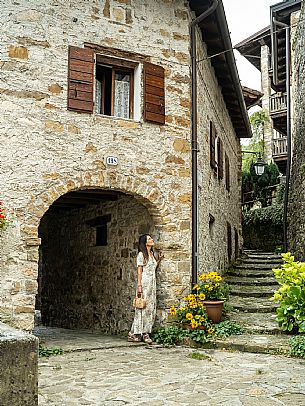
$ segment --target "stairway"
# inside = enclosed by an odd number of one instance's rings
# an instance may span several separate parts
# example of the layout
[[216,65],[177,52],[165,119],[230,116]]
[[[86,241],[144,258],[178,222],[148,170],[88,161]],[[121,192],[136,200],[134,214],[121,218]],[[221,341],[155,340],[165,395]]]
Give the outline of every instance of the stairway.
[[281,333],[276,320],[276,310],[277,304],[270,299],[278,287],[278,284],[271,269],[280,267],[282,263],[282,257],[273,253],[245,250],[244,257],[240,259],[234,267],[228,271],[225,277],[226,282],[230,284],[231,288],[229,304],[232,309],[229,314],[229,318],[244,327],[247,334],[277,334]]

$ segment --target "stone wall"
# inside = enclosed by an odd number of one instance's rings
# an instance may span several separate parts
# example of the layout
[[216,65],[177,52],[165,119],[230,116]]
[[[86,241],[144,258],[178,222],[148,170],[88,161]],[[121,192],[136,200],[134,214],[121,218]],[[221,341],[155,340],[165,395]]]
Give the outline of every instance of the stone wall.
[[[199,173],[199,272],[214,270],[223,271],[235,257],[235,251],[238,253],[242,244],[241,211],[241,156],[240,143],[232,126],[223,98],[219,97],[220,89],[215,77],[211,63],[207,56],[205,48],[200,46],[197,59],[201,61],[198,65],[198,103],[199,113],[198,140],[199,154],[198,159]],[[223,162],[225,161],[224,154],[228,155],[230,169],[229,180],[230,187],[228,192],[226,185],[226,173],[224,164],[223,178],[219,179],[210,165],[210,120],[214,123],[217,135],[223,142]],[[228,245],[232,246],[232,256],[228,258]],[[231,227],[231,239],[227,233],[228,222]],[[209,221],[213,217],[213,224]],[[235,243],[239,248],[235,250]]]
[[[160,272],[158,312],[161,321],[167,318],[167,309],[190,289],[191,273],[191,226],[190,77],[189,24],[191,13],[184,1],[146,0],[101,0],[57,2],[31,0],[14,3],[6,0],[2,3],[1,20],[4,34],[0,46],[1,79],[0,124],[1,131],[0,194],[8,205],[16,208],[16,219],[13,226],[1,235],[1,276],[0,318],[19,328],[30,330],[33,326],[35,299],[37,288],[39,248],[38,228],[42,217],[55,200],[66,193],[80,189],[95,188],[120,191],[136,198],[149,212],[165,256]],[[146,60],[165,68],[165,96],[166,112],[165,125],[158,125],[141,120],[122,119],[96,114],[81,114],[67,110],[67,89],[68,45],[83,47],[85,43],[101,45],[111,53],[114,49],[139,54]],[[240,159],[239,144],[231,124],[214,72],[209,63],[201,67],[205,85],[200,95],[200,171],[202,179],[200,219],[202,269],[214,266],[222,268],[227,264],[225,224],[228,220],[240,233],[239,163]],[[231,162],[232,186],[230,194],[225,192],[223,183],[214,179],[209,166],[209,143],[207,130],[211,117],[221,133]],[[216,219],[214,240],[207,234],[210,212]],[[120,161],[116,168],[105,165],[105,156],[116,155]],[[141,73],[143,65],[141,61],[139,65]],[[200,52],[207,55],[203,47]]]
[[296,259],[305,261],[305,202],[304,198],[305,184],[305,92],[305,57],[304,53],[305,39],[305,29],[304,20],[305,18],[304,3],[303,3],[297,31],[294,38],[294,46],[295,48],[293,69],[294,73],[293,92],[295,96],[294,99],[294,114],[295,118],[293,130],[294,135],[292,168],[288,209],[288,246],[290,251],[295,255]]
[[1,406],[33,406],[38,405],[38,339],[35,337],[26,333],[18,331],[0,322],[0,402]]

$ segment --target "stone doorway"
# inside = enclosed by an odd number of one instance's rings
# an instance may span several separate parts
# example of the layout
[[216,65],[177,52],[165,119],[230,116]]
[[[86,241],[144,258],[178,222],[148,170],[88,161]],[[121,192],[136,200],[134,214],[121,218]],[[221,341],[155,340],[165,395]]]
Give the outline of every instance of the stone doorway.
[[135,260],[137,253],[137,240],[140,233],[154,233],[154,224],[148,210],[133,196],[111,190],[95,189],[85,189],[67,193],[53,203],[41,219],[39,227],[39,236],[41,240],[39,251],[38,293],[36,299],[36,310],[40,310],[42,325],[74,329],[90,329],[112,334],[128,330],[133,318],[132,300],[135,290]]

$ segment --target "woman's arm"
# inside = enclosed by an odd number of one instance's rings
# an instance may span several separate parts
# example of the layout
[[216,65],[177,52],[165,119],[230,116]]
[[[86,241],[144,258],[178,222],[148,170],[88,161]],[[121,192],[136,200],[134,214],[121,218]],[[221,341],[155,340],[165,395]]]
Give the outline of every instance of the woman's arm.
[[143,266],[138,266],[137,269],[137,280],[138,284],[137,291],[138,293],[142,293],[142,278]]

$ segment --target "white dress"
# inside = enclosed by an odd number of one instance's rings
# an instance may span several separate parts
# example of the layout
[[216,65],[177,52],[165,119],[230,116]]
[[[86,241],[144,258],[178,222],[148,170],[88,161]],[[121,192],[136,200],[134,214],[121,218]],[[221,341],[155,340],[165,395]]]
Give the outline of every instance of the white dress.
[[142,252],[140,252],[137,257],[137,266],[143,266],[142,279],[142,288],[143,296],[146,301],[146,305],[145,309],[135,309],[135,314],[134,319],[131,330],[131,333],[136,334],[151,333],[153,325],[155,320],[156,314],[156,272],[157,262],[155,258],[150,256],[148,263],[144,266],[144,257]]

